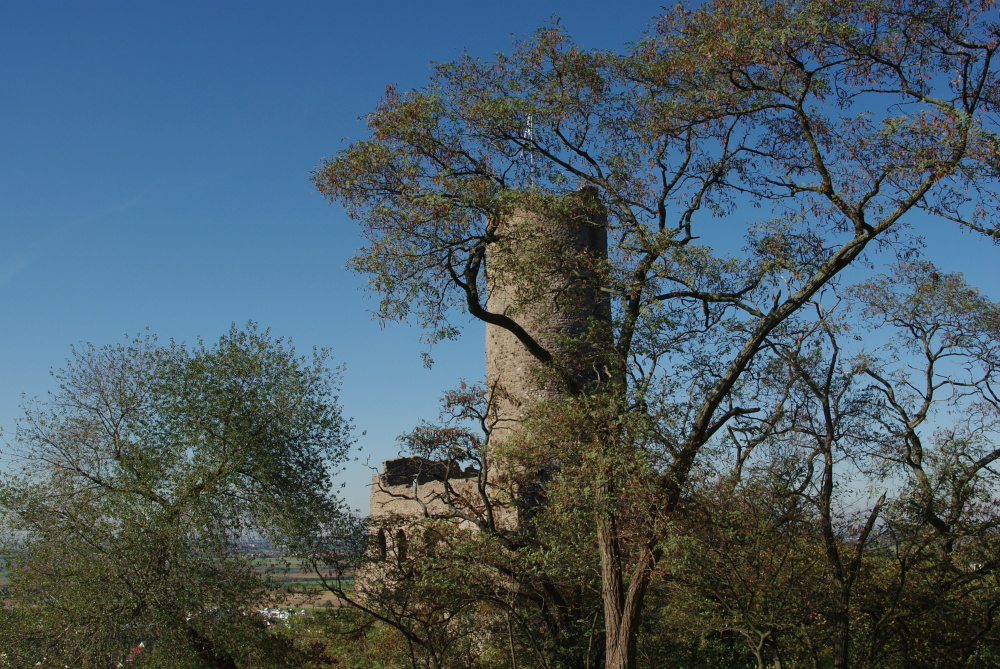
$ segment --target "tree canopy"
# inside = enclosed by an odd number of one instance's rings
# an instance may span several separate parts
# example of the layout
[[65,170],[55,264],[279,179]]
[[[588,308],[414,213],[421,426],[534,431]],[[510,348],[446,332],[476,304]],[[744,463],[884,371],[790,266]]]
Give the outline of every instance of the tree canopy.
[[[351,261],[381,297],[379,316],[422,322],[430,342],[457,335],[458,312],[509,330],[560,379],[573,378],[522,326],[516,308],[494,313],[487,302],[489,255],[505,243],[504,221],[516,210],[535,210],[558,216],[566,195],[582,187],[592,188],[607,214],[608,260],[592,269],[612,304],[605,332],[600,388],[585,392],[568,381],[569,405],[542,407],[548,425],[575,425],[561,441],[574,444],[576,456],[563,452],[556,458],[568,472],[576,457],[591,468],[576,481],[599,551],[607,667],[634,667],[644,601],[678,519],[690,511],[691,496],[712,458],[742,464],[741,435],[763,443],[786,415],[755,392],[831,312],[843,273],[916,257],[921,226],[945,224],[997,240],[997,183],[1000,145],[995,116],[1000,100],[995,60],[1000,34],[992,2],[945,0],[874,1],[772,0],[762,3],[718,0],[697,6],[668,8],[639,42],[620,52],[586,50],[557,25],[542,28],[508,54],[485,60],[469,56],[436,66],[429,85],[405,92],[391,86],[368,118],[371,135],[338,152],[314,171],[316,187],[358,220],[368,243]],[[532,277],[545,260],[534,255],[499,271]],[[846,641],[840,639],[835,666],[848,666]],[[875,524],[882,508],[873,501],[867,511]]]
[[160,344],[151,334],[117,345],[76,349],[67,364],[53,374],[58,386],[47,399],[28,404],[9,454],[19,467],[0,481],[0,510],[5,534],[4,553],[11,581],[0,632],[7,664],[33,667],[36,662],[83,667],[113,667],[142,651],[144,666],[195,667],[284,666],[278,638],[268,635],[257,611],[275,598],[277,589],[241,545],[260,536],[289,550],[345,516],[345,508],[331,489],[330,474],[343,461],[350,444],[350,426],[335,397],[338,378],[324,351],[300,358],[289,344],[252,325],[232,330],[211,345]]

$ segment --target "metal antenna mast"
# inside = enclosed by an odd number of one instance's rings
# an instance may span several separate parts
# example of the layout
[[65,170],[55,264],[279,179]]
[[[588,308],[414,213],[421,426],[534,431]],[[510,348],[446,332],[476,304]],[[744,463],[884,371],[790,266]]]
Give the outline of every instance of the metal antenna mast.
[[[522,136],[527,140],[531,142],[534,138],[533,131],[533,118],[531,114],[527,114],[527,123],[525,128],[522,132]],[[529,151],[529,187],[533,187],[534,163],[534,156],[533,151]]]

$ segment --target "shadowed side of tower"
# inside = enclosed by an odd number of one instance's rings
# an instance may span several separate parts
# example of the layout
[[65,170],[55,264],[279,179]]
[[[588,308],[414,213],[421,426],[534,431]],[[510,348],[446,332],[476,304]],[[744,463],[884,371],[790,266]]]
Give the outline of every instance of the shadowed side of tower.
[[516,432],[526,409],[537,400],[557,400],[579,392],[592,393],[601,380],[601,357],[611,343],[609,302],[602,278],[607,257],[607,216],[594,188],[584,188],[559,198],[549,198],[520,206],[496,225],[497,242],[491,244],[487,259],[488,311],[510,317],[552,357],[544,364],[511,330],[495,324],[486,325],[486,382],[496,421],[490,441],[496,446],[508,442]]

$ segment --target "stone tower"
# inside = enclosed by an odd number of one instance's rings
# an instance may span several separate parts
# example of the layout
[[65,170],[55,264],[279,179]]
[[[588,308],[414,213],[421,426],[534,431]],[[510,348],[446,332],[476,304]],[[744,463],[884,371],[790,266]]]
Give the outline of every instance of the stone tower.
[[[601,267],[607,257],[607,216],[594,188],[586,187],[562,197],[518,208],[497,226],[498,241],[491,246],[487,258],[488,311],[509,316],[553,356],[553,365],[583,390],[593,385],[599,378],[597,353],[610,341],[608,295],[601,290]],[[535,355],[510,330],[495,324],[486,324],[486,381],[497,420],[492,439],[497,444],[512,436],[527,405],[533,400],[561,398],[567,395],[566,380],[553,370],[545,370]]]
[[[515,433],[527,407],[533,400],[566,397],[566,377],[583,390],[599,380],[597,353],[611,340],[606,329],[610,313],[609,302],[600,285],[601,267],[607,256],[607,215],[593,188],[584,188],[559,198],[538,198],[517,207],[497,225],[487,258],[488,311],[510,317],[553,357],[553,364],[563,371],[564,380],[545,369],[539,361],[510,330],[489,323],[486,328],[486,383],[497,421],[490,438],[494,446],[510,439]],[[399,558],[414,548],[413,536],[428,517],[449,514],[449,507],[458,497],[474,502],[486,477],[494,484],[516,473],[491,467],[489,473],[413,456],[384,462],[382,471],[372,477],[370,520],[377,553],[382,559]],[[521,472],[515,493],[526,499],[532,497],[531,475],[544,473],[544,466]],[[520,523],[514,510],[507,510],[497,522],[512,529]],[[593,328],[605,335],[591,336]]]

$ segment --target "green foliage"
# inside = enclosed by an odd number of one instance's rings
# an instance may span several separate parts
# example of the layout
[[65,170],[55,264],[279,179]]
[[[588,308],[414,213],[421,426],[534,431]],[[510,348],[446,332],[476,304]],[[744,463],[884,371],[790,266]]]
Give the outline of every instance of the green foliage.
[[143,641],[150,666],[198,667],[275,666],[276,639],[268,634],[256,610],[278,595],[272,583],[239,548],[240,541],[262,534],[277,545],[292,545],[345,514],[328,480],[349,446],[348,425],[333,393],[338,377],[327,366],[325,352],[298,358],[290,345],[251,325],[241,330],[235,327],[212,346],[159,345],[151,335],[120,345],[80,350],[54,375],[59,386],[45,402],[28,405],[11,452],[21,469],[4,477],[0,490],[11,593],[5,600],[13,624],[3,632],[26,666],[42,660],[75,666],[113,666]]
[[[507,55],[438,65],[428,86],[404,93],[391,89],[368,118],[372,134],[337,153],[314,172],[316,186],[360,222],[367,244],[352,262],[382,298],[380,316],[421,322],[431,342],[456,335],[451,322],[459,311],[512,333],[539,363],[539,387],[563,389],[560,399],[518,398],[522,434],[498,447],[491,442],[490,408],[480,411],[480,454],[466,440],[446,457],[507,467],[505,485],[486,478],[475,501],[489,510],[490,498],[518,507],[519,538],[469,507],[440,515],[476,526],[502,549],[490,557],[493,580],[557,621],[544,629],[553,654],[538,653],[539,667],[579,648],[584,635],[573,596],[589,614],[598,590],[605,663],[613,669],[633,669],[655,639],[698,655],[674,628],[660,638],[642,622],[697,611],[701,622],[684,621],[717,657],[733,663],[825,663],[847,669],[852,647],[858,663],[923,662],[908,646],[931,638],[899,621],[921,618],[901,588],[916,573],[893,563],[884,543],[895,532],[920,569],[959,587],[959,546],[985,546],[968,537],[994,528],[996,308],[951,276],[924,283],[918,261],[877,280],[865,269],[914,255],[908,224],[923,224],[923,214],[998,239],[997,20],[991,1],[717,0],[666,9],[642,41],[616,52],[585,51],[556,25],[545,26]],[[512,241],[509,222],[523,212],[564,221],[582,199],[607,216],[608,259],[573,253],[544,238],[525,251]],[[565,343],[532,331],[549,275],[570,277],[607,300],[610,307]],[[874,572],[899,586],[879,615],[856,607]],[[841,315],[839,279],[849,269],[869,279],[851,318]],[[872,342],[899,331],[894,349],[846,349],[850,333],[863,342],[865,319],[875,325]],[[524,281],[519,304],[498,307],[487,299],[493,286]],[[935,407],[945,405],[966,419],[929,436]],[[458,569],[449,597],[462,603],[462,571]],[[573,366],[586,368],[599,383],[577,383]],[[789,583],[807,577],[818,589],[807,595]],[[684,575],[686,582],[671,590],[661,582]],[[952,556],[932,570],[934,551]],[[445,446],[447,438],[412,442]],[[527,632],[524,647],[541,644]]]
[[344,669],[412,669],[409,650],[404,638],[393,628],[349,607],[312,610],[307,616],[294,616],[287,625],[281,627],[274,632],[294,646],[301,657],[299,666],[303,669],[324,669],[331,666]]

